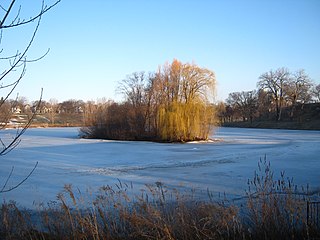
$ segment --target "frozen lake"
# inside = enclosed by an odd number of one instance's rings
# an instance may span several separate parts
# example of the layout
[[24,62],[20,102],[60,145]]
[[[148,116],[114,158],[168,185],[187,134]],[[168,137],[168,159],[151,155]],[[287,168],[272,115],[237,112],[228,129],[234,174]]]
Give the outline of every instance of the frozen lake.
[[[13,165],[15,169],[7,187],[12,186],[27,175],[38,161],[38,167],[31,177],[21,186],[12,192],[0,194],[2,200],[16,200],[20,206],[31,207],[35,204],[54,200],[65,184],[70,184],[84,192],[88,189],[93,192],[99,187],[106,185],[113,185],[119,181],[133,184],[134,188],[138,191],[146,184],[161,182],[165,185],[184,189],[194,189],[205,194],[208,189],[215,194],[224,193],[236,196],[244,195],[248,179],[253,177],[254,172],[257,168],[258,161],[266,155],[271,164],[273,171],[277,174],[284,170],[287,177],[293,177],[296,185],[304,185],[308,184],[314,189],[320,189],[320,131],[304,131],[253,129],[217,128],[212,137],[220,141],[208,143],[166,144],[160,143],[90,140],[78,138],[78,128],[47,128],[43,129],[29,129],[22,137],[22,141],[16,149],[8,154],[1,157],[0,185],[3,185]],[[15,135],[15,130],[1,130],[0,136],[3,141],[8,141]]]

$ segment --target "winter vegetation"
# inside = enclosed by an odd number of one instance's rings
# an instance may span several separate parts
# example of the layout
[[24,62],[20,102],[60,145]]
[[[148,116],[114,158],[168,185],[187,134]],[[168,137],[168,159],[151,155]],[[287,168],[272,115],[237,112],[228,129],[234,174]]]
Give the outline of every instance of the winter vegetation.
[[280,179],[274,179],[274,174],[269,163],[265,159],[259,161],[259,168],[248,182],[246,197],[239,204],[224,198],[213,200],[208,192],[208,201],[200,200],[194,196],[194,192],[181,192],[167,187],[161,182],[147,186],[147,190],[132,196],[130,192],[134,186],[119,182],[114,186],[107,185],[101,187],[95,199],[91,200],[67,184],[62,192],[58,194],[56,202],[41,206],[37,211],[31,211],[19,209],[14,202],[3,203],[0,214],[1,219],[0,232],[3,239],[316,239],[320,237],[318,220],[308,212],[307,204],[312,197],[307,188],[298,190],[297,186],[282,173]]
[[150,140],[170,142],[181,142],[207,139],[212,127],[214,118],[212,102],[210,98],[213,94],[215,89],[215,74],[211,71],[188,63],[184,64],[175,59],[171,64],[167,63],[160,67],[157,72],[146,75],[144,72],[134,73],[119,83],[119,90],[125,97],[125,101],[120,104],[115,103],[106,108],[97,109],[97,116],[89,127],[81,129],[88,137],[95,138],[133,140]]
[[[217,110],[220,123],[227,126],[241,126],[252,127],[261,125],[266,128],[284,128],[307,129],[319,129],[320,124],[319,105],[320,100],[319,97],[320,84],[315,85],[304,70],[300,70],[292,72],[285,68],[279,68],[261,74],[257,83],[257,89],[250,91],[234,92],[230,94],[226,101],[217,104]],[[248,124],[241,125],[241,122]],[[240,123],[238,125],[234,123]]]

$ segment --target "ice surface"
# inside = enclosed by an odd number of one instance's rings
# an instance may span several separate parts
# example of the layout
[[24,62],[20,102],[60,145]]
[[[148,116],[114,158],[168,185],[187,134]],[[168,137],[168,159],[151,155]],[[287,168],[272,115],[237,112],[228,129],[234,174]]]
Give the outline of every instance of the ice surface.
[[[39,165],[33,175],[24,184],[14,191],[0,195],[3,201],[15,200],[22,206],[31,208],[36,204],[56,200],[57,193],[61,191],[65,183],[69,184],[83,192],[89,189],[94,192],[98,188],[104,185],[113,185],[119,181],[133,184],[134,188],[138,191],[146,184],[153,184],[159,181],[170,187],[184,189],[194,189],[201,193],[206,194],[207,188],[215,194],[224,193],[234,196],[244,195],[248,178],[252,178],[257,167],[258,161],[266,155],[275,173],[279,174],[283,169],[288,177],[293,177],[296,184],[301,185],[308,184],[317,190],[320,186],[320,131],[312,131],[222,128],[216,130],[212,137],[215,141],[206,143],[198,142],[183,144],[171,144],[144,142],[110,141],[78,139],[78,128],[45,128],[41,129],[29,129],[22,137],[22,141],[16,149],[8,154],[1,157],[0,184],[4,183],[13,165],[14,171],[7,187],[13,186],[27,175],[38,161]],[[15,129],[1,130],[0,137],[5,141],[9,141],[15,135]]]

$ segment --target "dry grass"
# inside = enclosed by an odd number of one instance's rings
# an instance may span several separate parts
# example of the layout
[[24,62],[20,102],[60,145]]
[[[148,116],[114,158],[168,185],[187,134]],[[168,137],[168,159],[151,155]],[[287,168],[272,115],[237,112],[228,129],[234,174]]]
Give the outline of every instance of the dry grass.
[[291,180],[285,179],[283,172],[279,180],[275,180],[269,164],[264,159],[259,162],[259,169],[252,180],[248,181],[248,187],[245,206],[241,207],[223,202],[203,201],[197,200],[192,194],[182,193],[176,190],[170,190],[158,181],[155,185],[149,186],[138,195],[131,194],[132,186],[120,182],[114,186],[103,186],[97,195],[93,198],[91,194],[83,194],[73,189],[71,185],[66,185],[61,193],[57,197],[58,201],[50,203],[46,206],[41,206],[37,212],[31,212],[17,208],[15,203],[3,203],[1,207],[1,218],[0,233],[1,239],[320,239],[320,230],[306,224],[306,201],[309,197],[306,190],[299,192]]
[[251,228],[249,230],[251,238],[256,239],[314,239],[310,237],[315,236],[320,237],[315,228],[307,224],[307,202],[313,194],[309,193],[308,189],[301,188],[299,189],[294,183],[292,178],[286,178],[284,172],[281,172],[279,178],[275,180],[273,171],[271,170],[270,163],[265,160],[260,160],[258,167],[258,171],[254,173],[254,178],[248,181],[247,199],[247,225]]

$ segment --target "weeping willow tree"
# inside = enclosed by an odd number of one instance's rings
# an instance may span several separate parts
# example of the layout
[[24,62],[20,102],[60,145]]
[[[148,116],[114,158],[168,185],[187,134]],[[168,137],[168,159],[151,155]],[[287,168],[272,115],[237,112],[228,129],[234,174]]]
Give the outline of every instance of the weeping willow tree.
[[207,139],[212,128],[214,119],[214,114],[212,105],[210,101],[214,95],[216,82],[214,73],[207,69],[201,68],[194,64],[183,64],[177,60],[173,60],[172,64],[167,64],[160,68],[159,69],[156,78],[158,89],[156,90],[162,92],[161,96],[163,97],[162,103],[158,109],[157,118],[158,137],[163,141],[183,141],[202,140]]
[[182,142],[196,140],[203,140],[208,139],[208,137],[213,125],[214,114],[213,109],[210,105],[205,104],[201,102],[192,102],[184,103],[178,102],[174,102],[166,107],[164,106],[159,109],[158,118],[159,136],[163,141],[176,142]]

